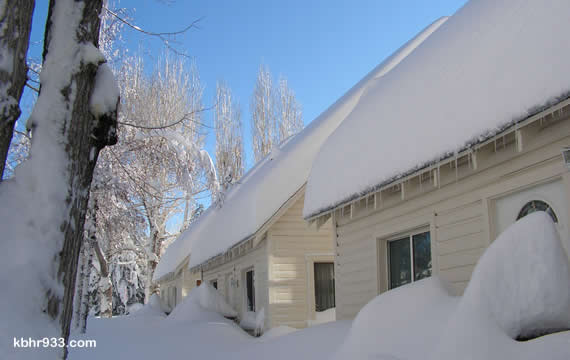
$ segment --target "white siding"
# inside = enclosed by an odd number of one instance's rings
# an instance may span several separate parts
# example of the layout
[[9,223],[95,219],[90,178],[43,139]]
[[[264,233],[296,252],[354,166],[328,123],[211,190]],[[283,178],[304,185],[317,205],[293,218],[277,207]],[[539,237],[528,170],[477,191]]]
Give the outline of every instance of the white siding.
[[[477,168],[467,161],[455,168],[454,164],[441,166],[438,187],[433,183],[421,184],[415,179],[406,182],[404,201],[397,187],[391,193],[382,192],[383,199],[377,198],[377,207],[362,202],[335,212],[333,216],[338,236],[336,249],[337,319],[353,318],[364,305],[379,293],[387,290],[386,240],[401,233],[424,227],[430,229],[432,246],[432,264],[433,272],[451,282],[459,294],[463,291],[480,256],[500,231],[495,215],[497,201],[510,194],[524,191],[543,184],[557,182],[563,193],[557,201],[563,201],[568,209],[570,178],[562,159],[561,148],[570,144],[570,121],[535,123],[522,130],[524,145],[519,153],[513,137],[504,137],[497,147],[492,143],[477,150]],[[561,215],[564,229],[568,229],[569,214],[565,212]],[[570,245],[566,239],[564,246],[569,249]]]
[[252,250],[240,257],[234,259],[224,264],[203,272],[203,281],[210,283],[213,279],[218,281],[218,291],[225,297],[228,302],[238,313],[241,319],[246,309],[245,294],[245,284],[244,271],[250,268],[254,268],[255,300],[256,312],[264,308],[267,314],[268,304],[267,275],[267,254],[266,243],[264,240],[256,249]]
[[302,212],[304,200],[304,192],[287,211],[271,226],[268,232],[269,256],[269,309],[270,327],[286,325],[298,328],[306,327],[308,319],[314,319],[314,301],[313,266],[314,262],[332,262],[334,258],[334,250],[330,220],[317,230],[315,225],[310,226],[302,219]]

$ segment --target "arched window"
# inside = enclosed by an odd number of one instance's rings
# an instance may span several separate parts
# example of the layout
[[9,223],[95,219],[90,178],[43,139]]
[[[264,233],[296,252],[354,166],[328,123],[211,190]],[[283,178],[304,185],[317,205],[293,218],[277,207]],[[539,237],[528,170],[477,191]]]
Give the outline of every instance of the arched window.
[[543,211],[550,215],[554,223],[558,223],[557,216],[552,208],[546,202],[539,200],[531,200],[524,205],[517,216],[517,220],[518,220],[527,215],[534,212],[539,211]]

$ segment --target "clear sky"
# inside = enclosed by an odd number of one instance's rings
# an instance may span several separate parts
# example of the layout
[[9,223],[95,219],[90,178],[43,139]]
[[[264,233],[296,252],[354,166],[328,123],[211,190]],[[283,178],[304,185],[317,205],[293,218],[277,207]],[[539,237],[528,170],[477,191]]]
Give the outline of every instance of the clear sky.
[[[350,1],[324,0],[292,0],[286,1],[226,0],[193,1],[187,0],[120,0],[119,7],[134,8],[134,23],[149,31],[162,32],[179,30],[200,17],[199,27],[180,37],[176,47],[192,56],[198,66],[202,83],[205,87],[204,104],[212,104],[216,81],[223,78],[241,104],[246,142],[247,168],[253,165],[251,153],[249,104],[259,63],[267,65],[275,77],[285,76],[302,106],[305,124],[309,123],[387,56],[440,16],[452,15],[466,0],[354,0]],[[36,1],[31,52],[39,60],[48,0]],[[141,45],[150,50],[147,56],[153,57],[161,53],[163,46],[159,41],[126,28],[127,46],[135,50]],[[209,135],[206,147],[212,154],[213,140]],[[206,121],[211,121],[212,113],[206,113]]]

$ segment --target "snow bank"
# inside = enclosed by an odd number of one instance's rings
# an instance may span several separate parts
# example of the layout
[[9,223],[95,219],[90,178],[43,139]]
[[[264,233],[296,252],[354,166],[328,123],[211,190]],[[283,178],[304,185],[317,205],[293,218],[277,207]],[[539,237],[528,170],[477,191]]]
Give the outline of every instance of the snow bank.
[[311,123],[300,133],[287,139],[249,171],[228,191],[222,207],[211,207],[180,236],[166,251],[155,271],[153,279],[156,281],[171,272],[192,252],[189,266],[193,267],[227,250],[234,245],[254,234],[290,198],[306,183],[312,163],[321,145],[351,111],[368,85],[388,73],[441,25],[448,18],[441,18],[429,26],[375,68]]
[[244,313],[239,325],[242,329],[253,331],[254,335],[259,335],[263,333],[265,320],[265,310],[261,309],[260,311],[256,312],[251,312],[249,311]]
[[518,342],[514,340],[519,336],[529,337],[539,335],[559,329],[570,329],[570,271],[567,257],[551,219],[545,212],[536,212],[521,219],[506,230],[489,248],[481,258],[474,271],[470,282],[432,359],[450,359],[465,358],[466,353],[470,359],[570,359],[570,331],[549,335],[529,342]]
[[264,333],[263,334],[259,339],[261,341],[267,341],[267,340],[286,335],[298,331],[298,329],[291,327],[283,325],[272,328]]
[[181,304],[177,305],[167,318],[168,321],[198,321],[219,320],[222,318],[218,314],[224,317],[236,317],[237,313],[224,299],[215,288],[209,284],[203,283],[201,285],[192,289]]
[[161,303],[160,299],[157,294],[153,294],[150,298],[147,304],[144,305],[137,309],[133,309],[132,305],[130,309],[130,314],[127,316],[134,317],[167,317]]
[[432,277],[387,292],[377,297],[370,302],[359,312],[345,341],[334,358],[335,360],[354,359],[421,359],[433,351],[448,321],[451,311],[457,305],[457,298],[452,296],[448,284],[436,277]]
[[330,322],[335,321],[336,321],[336,308],[332,308],[321,312],[316,312],[316,316],[315,320],[308,320],[308,326],[313,326]]
[[375,298],[361,310],[354,321],[348,336],[334,359],[419,359],[448,360],[467,359],[496,360],[509,359],[570,359],[570,331],[556,333],[526,342],[515,341],[517,337],[539,335],[561,329],[570,329],[570,271],[567,256],[563,249],[553,222],[548,215],[541,211],[525,217],[507,229],[487,250],[477,264],[465,293],[461,298],[452,296],[447,284],[436,277],[425,279],[387,292]]
[[570,56],[570,3],[566,0],[552,0],[546,5],[540,1],[515,0],[511,1],[480,0],[469,2],[428,38],[409,56],[379,81],[372,81],[352,112],[327,140],[316,158],[308,181],[304,212],[304,217],[310,217],[392,181],[412,171],[496,133],[513,122],[526,117],[540,107],[567,97],[570,87],[570,73],[567,66]]

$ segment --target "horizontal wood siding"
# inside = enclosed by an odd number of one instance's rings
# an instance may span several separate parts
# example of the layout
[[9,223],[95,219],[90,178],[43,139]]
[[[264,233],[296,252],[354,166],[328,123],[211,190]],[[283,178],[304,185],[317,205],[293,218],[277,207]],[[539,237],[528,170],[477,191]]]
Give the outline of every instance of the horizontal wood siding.
[[242,256],[220,266],[211,269],[203,272],[203,281],[209,283],[213,280],[217,280],[218,290],[225,300],[238,312],[240,319],[246,310],[245,293],[245,277],[244,272],[252,267],[254,271],[255,297],[255,307],[257,312],[264,308],[267,314],[268,303],[267,282],[267,252],[266,243],[264,240],[257,248]]
[[307,268],[307,255],[332,255],[334,251],[330,221],[317,230],[315,225],[309,225],[302,219],[302,212],[304,201],[304,193],[270,228],[268,232],[269,260],[269,309],[270,327],[285,325],[300,328],[305,327],[311,315],[308,282],[313,270]]
[[[403,201],[396,187],[376,198],[376,209],[373,202],[362,201],[353,206],[350,212],[350,205],[338,210],[332,216],[336,234],[336,286],[337,319],[353,318],[364,305],[387,288],[386,241],[411,230],[421,228],[429,229],[432,242],[432,271],[453,284],[458,293],[462,293],[468,283],[474,268],[482,254],[496,236],[493,224],[494,201],[507,194],[539,184],[551,181],[561,181],[570,186],[570,177],[561,155],[561,149],[570,144],[570,119],[553,123],[532,125],[524,131],[522,152],[518,151],[514,141],[494,149],[492,144],[477,150],[477,169],[466,162],[456,169],[454,164],[441,167],[438,187],[431,186],[429,182],[420,185],[416,180],[405,183],[406,196]],[[370,166],[381,166],[382,162],[378,161]],[[570,250],[568,241],[564,246]],[[568,192],[566,201],[570,200]]]

